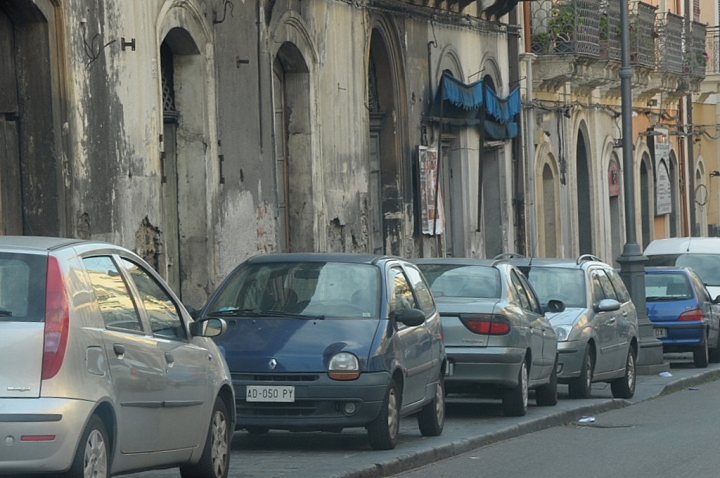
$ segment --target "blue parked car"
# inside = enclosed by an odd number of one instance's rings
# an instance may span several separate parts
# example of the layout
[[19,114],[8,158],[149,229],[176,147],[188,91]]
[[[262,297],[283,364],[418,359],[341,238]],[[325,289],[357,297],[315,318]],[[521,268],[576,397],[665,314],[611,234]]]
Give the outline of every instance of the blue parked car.
[[701,368],[707,367],[709,362],[720,363],[720,318],[717,307],[718,299],[713,299],[698,275],[691,268],[667,267],[646,267],[645,283],[646,299],[649,318],[653,324],[655,336],[663,342],[663,352],[692,352],[695,366]]
[[398,257],[348,254],[296,254],[260,255],[247,260],[234,270],[212,296],[200,314],[200,318],[221,317],[229,323],[224,337],[216,342],[224,354],[230,369],[237,396],[237,428],[256,434],[275,429],[295,431],[338,431],[350,427],[365,427],[373,449],[391,449],[396,446],[400,417],[416,413],[421,435],[440,436],[444,423],[444,377],[446,362],[440,318],[428,285],[416,266]]

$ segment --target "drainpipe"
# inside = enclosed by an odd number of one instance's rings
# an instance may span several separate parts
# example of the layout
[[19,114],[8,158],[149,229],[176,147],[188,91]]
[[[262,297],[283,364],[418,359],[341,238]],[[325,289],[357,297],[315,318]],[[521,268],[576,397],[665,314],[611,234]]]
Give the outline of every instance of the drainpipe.
[[531,30],[530,17],[530,7],[528,2],[523,2],[523,30],[525,34],[525,52],[520,57],[526,64],[526,103],[525,112],[526,152],[526,166],[525,170],[527,187],[526,204],[526,210],[528,226],[526,237],[528,241],[530,257],[537,257],[537,233],[535,199],[535,159],[534,128],[535,120],[534,109],[531,104],[533,100],[533,78],[532,63],[537,56],[531,52],[530,35]]

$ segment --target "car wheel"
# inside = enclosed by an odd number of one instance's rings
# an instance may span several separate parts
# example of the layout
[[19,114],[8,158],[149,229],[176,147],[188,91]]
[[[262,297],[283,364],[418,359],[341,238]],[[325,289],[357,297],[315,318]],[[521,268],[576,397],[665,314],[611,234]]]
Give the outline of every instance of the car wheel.
[[591,393],[592,380],[593,376],[594,363],[590,345],[587,344],[579,376],[570,380],[568,384],[568,389],[570,398],[586,398],[590,397]]
[[709,363],[709,350],[708,348],[707,337],[702,345],[693,349],[693,356],[694,364],[696,368],[706,368]]
[[399,426],[401,397],[398,386],[393,379],[389,385],[379,415],[367,426],[368,435],[371,447],[375,450],[387,450],[395,448],[399,430]]
[[714,348],[710,349],[709,350],[709,362],[712,363],[720,363],[720,334],[719,334]]
[[556,359],[548,383],[537,388],[535,394],[537,406],[554,406],[558,404],[557,389],[557,357]]
[[202,455],[198,463],[194,465],[185,465],[180,468],[182,478],[226,478],[228,474],[229,464],[229,449],[231,432],[230,427],[230,422],[225,404],[221,398],[217,397],[215,403],[211,417],[210,424],[205,443]]
[[109,463],[110,450],[107,430],[103,422],[97,415],[93,415],[83,433],[72,464],[70,469],[63,476],[66,478],[106,478],[110,476]]
[[628,350],[625,372],[622,377],[611,382],[611,390],[614,398],[618,398],[629,399],[633,397],[635,391],[636,379],[636,371],[635,354],[634,350],[631,346]]
[[442,372],[437,384],[435,396],[431,402],[425,405],[417,415],[419,430],[423,436],[437,436],[441,435],[444,427],[445,409],[445,402],[444,379]]
[[523,360],[519,373],[518,384],[515,388],[506,391],[503,396],[502,401],[503,411],[506,416],[523,416],[527,413],[528,399],[528,377],[526,364]]

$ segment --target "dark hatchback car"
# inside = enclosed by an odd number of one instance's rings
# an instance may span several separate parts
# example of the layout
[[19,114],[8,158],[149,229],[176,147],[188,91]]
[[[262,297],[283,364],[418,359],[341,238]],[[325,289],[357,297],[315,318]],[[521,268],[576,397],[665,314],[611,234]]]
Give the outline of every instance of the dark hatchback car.
[[396,444],[400,417],[416,413],[420,430],[424,436],[441,435],[444,422],[444,374],[446,363],[440,318],[428,286],[419,270],[411,263],[396,257],[370,255],[316,254],[273,254],[256,256],[239,265],[220,286],[200,313],[201,318],[222,317],[228,321],[228,332],[216,341],[228,362],[237,396],[237,428],[253,433],[265,433],[271,429],[337,431],[350,427],[366,427],[373,449],[392,449]]
[[646,267],[645,280],[646,301],[649,318],[653,324],[655,336],[663,342],[663,351],[667,353],[678,352],[692,352],[695,366],[701,368],[707,367],[709,362],[720,363],[720,327],[717,306],[717,299],[713,299],[700,278],[692,269],[683,267]]

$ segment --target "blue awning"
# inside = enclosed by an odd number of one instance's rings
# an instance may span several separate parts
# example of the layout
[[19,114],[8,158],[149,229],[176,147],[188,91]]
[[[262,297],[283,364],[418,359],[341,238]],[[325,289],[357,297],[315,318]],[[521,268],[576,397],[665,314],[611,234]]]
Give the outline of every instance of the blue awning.
[[494,91],[487,89],[485,93],[486,105],[486,110],[488,115],[492,116],[494,120],[500,123],[508,123],[521,111],[520,92],[517,86],[506,98],[500,99]]
[[483,87],[481,80],[468,85],[461,82],[444,71],[442,81],[441,90],[443,94],[443,100],[449,101],[453,104],[466,110],[475,110],[483,105]]

